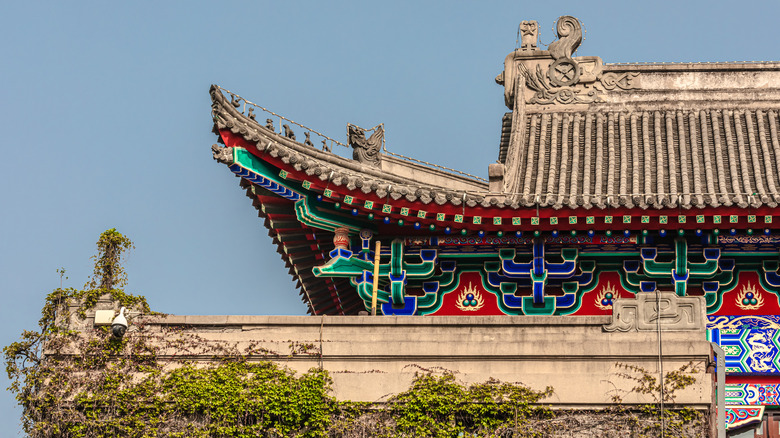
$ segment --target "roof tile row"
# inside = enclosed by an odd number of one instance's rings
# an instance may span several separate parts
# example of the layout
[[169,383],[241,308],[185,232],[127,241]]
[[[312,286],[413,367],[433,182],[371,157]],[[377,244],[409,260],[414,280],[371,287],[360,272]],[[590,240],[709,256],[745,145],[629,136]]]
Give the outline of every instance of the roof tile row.
[[777,110],[712,110],[668,110],[624,112],[558,112],[527,115],[520,173],[521,189],[514,198],[524,206],[581,207],[699,208],[737,205],[742,208],[765,206],[776,207],[780,201],[780,128]]

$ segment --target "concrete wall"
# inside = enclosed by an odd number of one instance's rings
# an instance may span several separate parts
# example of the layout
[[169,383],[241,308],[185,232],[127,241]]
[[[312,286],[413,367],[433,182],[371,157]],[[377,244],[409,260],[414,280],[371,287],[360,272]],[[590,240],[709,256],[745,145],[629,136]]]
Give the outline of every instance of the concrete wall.
[[485,192],[488,188],[488,184],[458,174],[427,166],[410,161],[397,158],[390,155],[383,155],[381,165],[382,172],[409,179],[425,185],[440,187],[445,187],[450,190],[455,191],[478,192]]
[[[629,393],[635,383],[620,374],[641,375],[621,368],[618,363],[642,367],[654,376],[658,375],[658,334],[652,331],[604,332],[602,328],[613,320],[611,316],[571,317],[472,317],[268,316],[140,316],[132,319],[126,336],[144,336],[161,346],[159,358],[173,357],[201,362],[213,361],[216,355],[248,354],[251,360],[272,360],[297,371],[322,366],[331,373],[336,398],[360,401],[384,401],[390,395],[407,389],[416,372],[451,370],[462,383],[483,382],[491,378],[512,382],[521,382],[536,389],[552,386],[555,392],[548,402],[559,407],[596,407],[609,405],[613,394],[621,395],[626,403],[645,403],[653,401],[652,397]],[[672,371],[692,362],[698,369],[695,384],[676,394],[678,403],[704,410],[710,408],[713,396],[712,375],[705,372],[710,359],[710,348],[703,329],[692,331],[666,331],[662,332],[664,372]],[[177,339],[195,341],[178,344]],[[198,346],[182,348],[184,344]]]

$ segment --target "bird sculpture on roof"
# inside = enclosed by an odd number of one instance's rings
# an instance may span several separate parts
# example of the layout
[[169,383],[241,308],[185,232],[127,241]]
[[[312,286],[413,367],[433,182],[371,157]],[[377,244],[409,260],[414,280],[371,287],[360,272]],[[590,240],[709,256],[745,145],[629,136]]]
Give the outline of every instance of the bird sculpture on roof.
[[353,159],[363,164],[368,164],[374,166],[379,166],[381,161],[381,155],[380,153],[384,136],[384,131],[381,124],[373,128],[373,132],[370,137],[366,138],[366,130],[355,125],[348,124],[348,144],[353,147]]

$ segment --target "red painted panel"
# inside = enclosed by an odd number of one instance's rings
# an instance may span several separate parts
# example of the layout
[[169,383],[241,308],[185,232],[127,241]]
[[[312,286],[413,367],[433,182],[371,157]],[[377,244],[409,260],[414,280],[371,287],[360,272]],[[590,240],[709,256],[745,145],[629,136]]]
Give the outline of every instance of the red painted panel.
[[[723,294],[722,304],[719,310],[710,315],[775,315],[780,314],[780,306],[777,295],[763,289],[756,272],[741,272],[738,279],[738,283],[736,287],[730,291]],[[753,299],[757,300],[753,303],[744,301]]]
[[603,272],[599,275],[598,284],[593,290],[583,294],[581,308],[572,315],[612,315],[612,301],[608,298],[611,294],[612,300],[623,298],[633,298],[635,294],[624,289],[621,283],[619,274],[616,272]]
[[780,384],[780,376],[756,376],[734,375],[726,375],[726,384]]
[[[464,272],[460,274],[460,281],[457,289],[444,295],[442,306],[434,315],[456,315],[460,316],[469,315],[503,315],[504,313],[499,309],[496,295],[484,289],[480,274],[476,272]],[[474,296],[470,301],[464,305],[469,295]]]

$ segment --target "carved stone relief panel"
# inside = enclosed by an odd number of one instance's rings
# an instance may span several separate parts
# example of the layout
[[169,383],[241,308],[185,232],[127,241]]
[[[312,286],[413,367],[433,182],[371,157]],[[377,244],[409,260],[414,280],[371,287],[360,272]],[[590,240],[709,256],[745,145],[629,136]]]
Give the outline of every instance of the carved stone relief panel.
[[613,319],[611,324],[604,327],[604,331],[611,332],[618,331],[622,332],[635,331],[656,331],[660,327],[664,331],[695,330],[705,330],[706,324],[703,307],[703,297],[679,297],[673,292],[658,292],[658,297],[655,292],[637,293],[636,298],[616,300],[613,304]]

